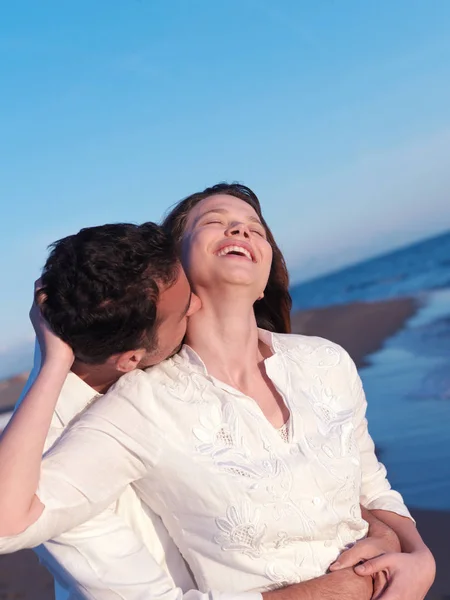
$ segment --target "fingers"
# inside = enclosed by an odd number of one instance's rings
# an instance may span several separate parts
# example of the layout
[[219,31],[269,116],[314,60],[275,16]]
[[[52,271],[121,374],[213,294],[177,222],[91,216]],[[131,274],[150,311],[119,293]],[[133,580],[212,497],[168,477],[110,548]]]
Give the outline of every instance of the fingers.
[[[411,598],[411,594],[407,592],[408,588],[407,586],[393,582],[389,582],[381,593],[381,595],[376,596],[374,595],[371,600],[402,600],[406,598]],[[413,597],[418,600],[419,596],[415,596]],[[424,596],[420,596],[422,598]]]
[[381,598],[382,594],[387,588],[389,581],[387,576],[385,572],[378,572],[374,577],[374,586],[372,600],[377,600]]
[[389,571],[389,570],[393,565],[393,554],[384,554],[377,557],[369,559],[363,563],[358,565],[354,567],[355,572],[359,575],[365,576],[372,575],[381,571],[385,570]]
[[354,566],[362,560],[364,559],[364,544],[365,543],[361,542],[355,545],[351,548],[342,552],[338,559],[330,565],[329,570],[334,571]]

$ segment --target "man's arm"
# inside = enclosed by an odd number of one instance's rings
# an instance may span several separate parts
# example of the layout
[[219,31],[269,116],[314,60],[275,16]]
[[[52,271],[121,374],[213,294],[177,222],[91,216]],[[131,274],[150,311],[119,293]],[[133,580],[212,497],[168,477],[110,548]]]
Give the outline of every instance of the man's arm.
[[361,577],[355,574],[352,568],[338,571],[275,591],[263,593],[263,600],[368,600],[372,597],[373,589],[373,581],[371,577]]
[[[202,593],[196,589],[184,590],[176,586],[176,573],[172,574],[173,578],[156,562],[142,543],[117,515],[105,513],[45,545],[46,550],[61,567],[62,578],[70,582],[80,595],[88,600],[261,600],[261,593],[220,593],[216,592]],[[352,569],[345,569],[318,578],[262,594],[262,600],[369,600],[372,596],[373,586],[371,577],[363,577],[356,575]]]

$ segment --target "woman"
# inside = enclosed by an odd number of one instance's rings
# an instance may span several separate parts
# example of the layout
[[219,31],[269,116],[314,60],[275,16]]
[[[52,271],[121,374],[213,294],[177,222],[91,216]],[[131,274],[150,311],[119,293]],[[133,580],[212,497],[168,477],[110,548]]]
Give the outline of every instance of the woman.
[[[342,349],[326,340],[288,335],[290,307],[284,261],[263,218],[256,196],[244,186],[216,186],[182,201],[164,221],[179,241],[183,265],[203,308],[190,318],[185,344],[179,354],[146,372],[136,371],[126,376],[88,411],[55,447],[43,463],[38,498],[30,496],[30,507],[23,524],[52,522],[55,535],[84,521],[110,504],[128,483],[133,481],[143,501],[161,515],[166,526],[191,567],[200,589],[239,591],[267,589],[322,575],[343,549],[366,535],[367,525],[361,516],[359,500],[396,531],[405,553],[377,558],[365,571],[389,569],[394,580],[409,577],[408,600],[423,598],[433,578],[433,559],[420,538],[399,495],[390,489],[383,467],[377,462],[365,419],[365,398],[354,364]],[[70,355],[46,374],[56,389],[63,382],[70,365]],[[90,456],[79,456],[77,449],[80,439],[92,441]],[[40,459],[39,452],[30,470],[38,477]]]

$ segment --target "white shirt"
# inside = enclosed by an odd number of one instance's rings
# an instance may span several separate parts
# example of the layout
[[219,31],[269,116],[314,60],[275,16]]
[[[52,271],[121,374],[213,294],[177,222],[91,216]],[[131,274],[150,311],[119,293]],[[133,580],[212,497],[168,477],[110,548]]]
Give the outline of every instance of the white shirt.
[[[170,600],[181,597],[183,591],[189,600],[207,600],[206,596],[199,593],[182,557],[159,517],[150,509],[142,504],[132,487],[128,486],[115,503],[94,518],[79,526],[34,549],[40,559],[55,577],[55,600],[74,600],[81,597],[98,600]],[[84,411],[100,395],[73,373],[69,373],[57,403],[45,445],[45,452],[55,443],[73,419]],[[40,542],[28,540],[26,534],[0,541],[1,552],[8,552]],[[21,395],[19,404],[39,372],[41,359],[38,344],[36,344],[33,370]],[[217,600],[260,600],[260,595],[246,595],[241,598],[224,594]]]
[[368,524],[361,518],[359,502],[369,509],[383,509],[410,516],[400,495],[389,487],[384,467],[377,461],[365,418],[366,402],[356,367],[341,347],[320,338],[273,334],[260,330],[260,336],[275,352],[265,362],[266,372],[290,409],[289,443],[284,442],[253,400],[209,375],[203,362],[194,351],[185,345],[180,354],[145,372],[136,371],[125,376],[74,424],[45,457],[38,494],[45,507],[41,517],[21,536],[36,544],[90,518],[110,504],[132,482],[144,503],[161,516],[165,525],[190,567],[200,590],[239,593],[270,589],[323,575],[345,546],[365,536]]

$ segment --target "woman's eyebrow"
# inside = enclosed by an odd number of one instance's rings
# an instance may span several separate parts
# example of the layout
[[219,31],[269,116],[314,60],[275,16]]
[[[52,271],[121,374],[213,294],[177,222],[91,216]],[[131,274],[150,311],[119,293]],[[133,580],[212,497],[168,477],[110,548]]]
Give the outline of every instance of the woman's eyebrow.
[[225,214],[228,212],[224,209],[218,208],[214,209],[212,209],[208,210],[196,217],[193,223],[193,226],[195,226],[207,215],[212,213],[221,214]]
[[200,215],[199,216],[196,220],[197,221],[198,221],[208,214],[212,213],[227,214],[228,211],[224,209],[219,208],[215,208],[207,211],[206,211]]
[[[201,214],[196,220],[197,223],[200,219],[211,213],[222,214],[228,214],[229,211],[225,209],[219,208],[215,208],[208,210]],[[252,215],[249,215],[247,218],[249,221],[254,222],[262,226],[262,224],[259,218]]]

